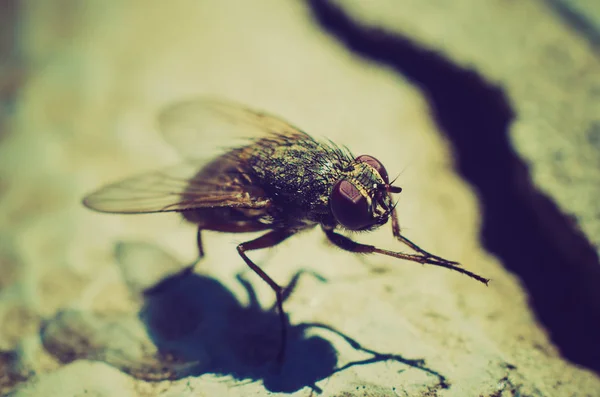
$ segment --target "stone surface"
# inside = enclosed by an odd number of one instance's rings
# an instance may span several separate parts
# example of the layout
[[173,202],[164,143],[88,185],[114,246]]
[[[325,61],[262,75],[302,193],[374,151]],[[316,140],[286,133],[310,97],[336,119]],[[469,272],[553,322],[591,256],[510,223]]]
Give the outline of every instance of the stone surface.
[[[598,396],[600,355],[597,339],[600,310],[598,250],[600,246],[598,129],[600,61],[592,43],[544,2],[476,1],[429,2],[295,1],[229,2],[100,2],[26,3],[19,7],[19,73],[3,76],[3,113],[0,159],[0,390],[18,395],[160,395],[292,395],[473,396]],[[174,215],[112,216],[92,213],[81,206],[80,197],[103,183],[177,162],[178,154],[162,140],[154,119],[158,111],[172,101],[205,94],[230,98],[284,117],[312,134],[326,136],[358,153],[377,156],[404,189],[398,205],[404,233],[423,247],[492,279],[488,288],[457,273],[376,257],[358,257],[329,247],[319,229],[297,236],[273,250],[251,255],[282,285],[302,269],[320,276],[303,275],[286,305],[291,324],[289,356],[278,374],[272,361],[277,328],[271,289],[246,270],[234,247],[249,235],[206,234],[207,256],[188,279],[176,274],[195,258],[195,230]],[[356,239],[390,248],[398,247],[387,227]],[[154,296],[145,297],[140,290],[166,276]],[[199,157],[213,149],[198,147]]]

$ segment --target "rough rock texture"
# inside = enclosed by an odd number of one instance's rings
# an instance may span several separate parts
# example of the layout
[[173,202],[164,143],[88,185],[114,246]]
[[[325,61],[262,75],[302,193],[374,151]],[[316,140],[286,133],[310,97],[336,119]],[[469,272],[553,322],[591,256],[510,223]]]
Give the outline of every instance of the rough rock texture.
[[[559,1],[327,1],[230,1],[119,2],[8,3],[2,21],[19,21],[1,50],[11,61],[2,64],[0,140],[0,392],[19,396],[122,395],[293,395],[472,396],[600,396],[600,264],[600,193],[600,67],[593,14],[581,25]],[[359,257],[333,249],[318,230],[295,237],[276,249],[251,255],[282,285],[300,273],[295,291],[285,303],[290,321],[289,353],[281,368],[273,361],[278,333],[271,289],[247,271],[234,246],[250,236],[206,234],[206,257],[193,275],[177,274],[195,257],[194,229],[172,214],[127,217],[95,214],[81,207],[81,196],[103,183],[178,161],[177,153],[162,140],[154,119],[159,109],[176,100],[204,94],[233,99],[281,116],[306,130],[380,159],[404,189],[398,207],[405,234],[422,246],[492,279],[488,288],[454,272],[376,257]],[[356,239],[390,248],[398,246],[387,227]],[[157,283],[151,296],[141,291]],[[199,157],[213,149],[198,147]]]

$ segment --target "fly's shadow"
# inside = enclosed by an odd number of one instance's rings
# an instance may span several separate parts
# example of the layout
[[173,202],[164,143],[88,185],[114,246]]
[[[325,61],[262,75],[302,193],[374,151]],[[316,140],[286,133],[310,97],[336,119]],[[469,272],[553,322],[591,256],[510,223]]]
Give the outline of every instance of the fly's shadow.
[[[317,323],[292,325],[288,323],[289,330],[285,360],[280,364],[276,359],[279,347],[279,316],[275,308],[265,309],[261,307],[250,283],[242,277],[237,277],[248,295],[248,305],[242,305],[230,291],[215,279],[193,273],[193,265],[182,270],[177,261],[155,246],[142,243],[120,243],[117,249],[117,256],[124,277],[132,293],[142,298],[142,307],[137,315],[101,315],[72,310],[63,312],[45,324],[41,333],[45,348],[62,362],[69,362],[81,358],[104,361],[137,378],[150,381],[173,380],[206,374],[226,376],[239,381],[261,381],[270,392],[293,392],[308,386],[319,393],[317,382],[349,367],[383,361],[396,361],[422,370],[437,377],[439,384],[446,385],[445,377],[426,367],[422,360],[409,360],[397,355],[380,353],[364,348],[356,341],[331,327]],[[338,366],[338,355],[330,341],[316,334],[320,330],[341,338],[353,348],[368,354],[368,358]],[[307,272],[297,272],[286,290],[286,298],[290,294],[301,276]],[[155,266],[160,266],[171,275],[156,281],[159,273]]]

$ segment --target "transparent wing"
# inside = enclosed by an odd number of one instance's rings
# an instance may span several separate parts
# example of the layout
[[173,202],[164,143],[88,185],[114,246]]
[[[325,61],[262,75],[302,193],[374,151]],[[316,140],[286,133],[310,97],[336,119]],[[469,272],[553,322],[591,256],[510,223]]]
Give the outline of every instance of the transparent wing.
[[[245,165],[241,163],[238,149],[260,139],[275,135],[285,137],[286,141],[311,137],[280,119],[235,103],[206,98],[201,98],[178,103],[165,109],[159,116],[159,123],[165,139],[181,153],[187,161],[177,166],[140,175],[105,186],[85,197],[83,202],[86,207],[102,212],[119,213],[144,213],[188,210],[196,208],[217,207],[264,208],[271,203],[264,191],[254,182]],[[202,161],[197,158],[211,158],[211,161]]]
[[198,98],[180,102],[166,108],[159,116],[159,126],[166,141],[176,149],[186,158],[211,157],[217,155],[225,149],[247,145],[248,143],[270,135],[284,136],[288,140],[308,138],[307,134],[278,117],[248,108],[240,104],[223,100],[208,98]]
[[193,162],[188,162],[172,167],[135,176],[103,187],[84,198],[83,202],[85,206],[96,211],[112,213],[142,213],[180,211],[198,208],[217,207],[264,208],[269,205],[270,201],[262,189],[251,184],[243,183],[239,173],[230,172],[226,169],[233,161],[224,156],[206,165],[199,165]]

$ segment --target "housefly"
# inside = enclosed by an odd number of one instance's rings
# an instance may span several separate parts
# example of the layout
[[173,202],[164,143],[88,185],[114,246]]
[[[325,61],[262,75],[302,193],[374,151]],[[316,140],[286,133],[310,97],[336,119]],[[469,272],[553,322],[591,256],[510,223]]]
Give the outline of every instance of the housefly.
[[[382,163],[370,155],[354,156],[348,149],[315,138],[277,117],[230,102],[202,98],[179,103],[164,110],[159,117],[159,125],[165,139],[180,152],[186,161],[181,165],[141,175],[105,186],[85,197],[83,204],[91,209],[109,213],[134,214],[172,211],[181,213],[186,220],[198,225],[197,242],[200,258],[204,255],[201,235],[204,230],[234,233],[265,231],[261,237],[237,245],[238,253],[249,267],[275,291],[281,324],[281,345],[279,358],[283,358],[286,336],[286,318],[283,308],[284,289],[248,257],[247,252],[272,247],[301,231],[319,226],[334,245],[346,251],[366,254],[373,253],[454,270],[486,284],[489,280],[463,268],[457,263],[429,253],[405,237],[401,232],[392,195],[401,192],[401,188],[394,185]],[[343,235],[344,231],[371,231],[387,223],[390,218],[393,236],[415,253],[397,252],[359,243]],[[216,142],[225,142],[230,146],[199,161],[197,151],[206,148],[217,148]]]

